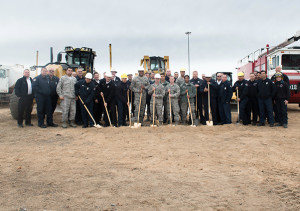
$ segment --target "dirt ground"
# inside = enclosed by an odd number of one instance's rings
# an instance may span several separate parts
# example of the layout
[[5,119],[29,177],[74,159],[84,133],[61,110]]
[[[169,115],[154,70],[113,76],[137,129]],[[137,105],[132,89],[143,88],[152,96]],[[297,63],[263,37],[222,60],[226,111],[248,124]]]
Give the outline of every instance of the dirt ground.
[[[296,105],[289,105],[289,129],[279,128],[232,125],[208,127],[203,125],[196,128],[188,126],[149,128],[132,129],[127,127],[98,129],[94,128],[82,129],[67,129],[57,128],[41,129],[37,127],[36,114],[32,115],[35,127],[17,128],[17,122],[11,118],[8,107],[0,107],[0,210],[20,210],[21,208],[29,210],[300,210],[300,108]],[[59,124],[61,115],[55,112],[55,122]]]

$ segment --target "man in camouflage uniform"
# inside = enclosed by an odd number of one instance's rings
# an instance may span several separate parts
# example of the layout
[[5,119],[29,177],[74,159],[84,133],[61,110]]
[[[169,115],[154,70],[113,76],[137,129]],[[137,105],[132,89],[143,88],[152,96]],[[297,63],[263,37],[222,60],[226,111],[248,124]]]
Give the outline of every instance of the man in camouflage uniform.
[[146,89],[148,89],[150,85],[148,78],[145,76],[144,75],[144,70],[140,70],[138,71],[139,75],[133,78],[130,88],[134,93],[134,107],[135,105],[134,116],[133,121],[137,122],[138,118],[138,114],[140,97],[141,93],[142,95],[140,110],[140,114],[139,119],[141,124],[143,121],[145,111],[146,99]]
[[188,74],[184,76],[185,83],[180,87],[180,104],[182,115],[182,123],[185,124],[186,124],[187,117],[187,113],[189,106],[188,101],[188,97],[190,102],[191,108],[190,114],[191,114],[194,121],[195,123],[195,112],[194,99],[196,95],[196,89],[194,85],[190,83]]
[[[184,77],[186,69],[185,68],[181,68],[180,71],[180,77],[177,78],[176,83],[180,88],[184,83]],[[179,113],[181,117],[182,120],[182,115],[181,106],[180,109]],[[181,105],[180,101],[180,97],[179,96],[178,101],[179,105]]]
[[179,113],[180,107],[179,109],[178,99],[180,95],[180,88],[175,82],[174,84],[175,80],[174,76],[170,76],[169,79],[170,83],[166,86],[167,104],[167,105],[168,121],[170,121],[170,107],[169,96],[170,94],[171,102],[171,109],[174,116],[175,124],[176,125],[178,125],[179,119]]
[[[153,118],[153,100],[155,97],[155,114],[157,114],[159,122],[159,125],[163,125],[163,117],[162,112],[163,102],[163,98],[165,95],[165,88],[160,82],[161,76],[158,74],[156,74],[155,77],[155,83],[150,86],[148,93],[150,95],[152,95],[150,106],[151,117]],[[154,92],[155,89],[155,94]]]
[[61,101],[62,113],[62,123],[63,121],[62,127],[67,129],[67,125],[68,117],[69,115],[69,119],[71,122],[70,127],[76,127],[75,120],[76,108],[75,89],[75,85],[77,81],[75,77],[72,76],[72,72],[73,72],[71,68],[66,69],[66,75],[62,76],[57,86],[56,91]]
[[176,82],[179,87],[181,87],[184,83],[184,78],[186,69],[185,68],[181,68],[180,71],[180,76],[181,77],[177,78]]
[[[163,113],[163,123],[166,123],[168,119],[167,104],[167,98],[166,94],[163,98],[163,108],[164,106]],[[161,81],[160,81],[161,83],[164,87],[165,88],[165,92],[167,92],[166,87],[169,83],[170,82],[166,81],[166,77],[163,72],[162,74],[161,72],[160,77],[161,75]]]

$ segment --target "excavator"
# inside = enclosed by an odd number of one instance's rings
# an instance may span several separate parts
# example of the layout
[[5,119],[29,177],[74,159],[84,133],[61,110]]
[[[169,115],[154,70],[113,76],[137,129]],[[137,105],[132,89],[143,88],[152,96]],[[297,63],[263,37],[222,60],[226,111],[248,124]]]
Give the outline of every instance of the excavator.
[[147,73],[145,72],[152,73],[150,72],[157,73],[165,73],[168,68],[169,70],[169,56],[164,56],[163,58],[158,56],[154,56],[150,57],[145,55],[143,59],[141,59],[140,65],[144,67],[144,72]]

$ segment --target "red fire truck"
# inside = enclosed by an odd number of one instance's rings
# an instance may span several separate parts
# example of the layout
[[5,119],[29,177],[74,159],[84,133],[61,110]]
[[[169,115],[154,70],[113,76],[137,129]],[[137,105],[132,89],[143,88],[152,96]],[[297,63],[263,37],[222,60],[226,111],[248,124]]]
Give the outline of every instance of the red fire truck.
[[241,60],[238,61],[238,65],[237,72],[241,72],[241,71],[245,73],[245,79],[249,79],[249,74],[255,71],[259,72],[262,71],[266,71],[268,77],[270,78],[274,75],[276,66],[282,66],[282,72],[288,76],[290,81],[291,97],[289,101],[291,103],[299,103],[300,107],[300,46],[287,47],[300,39],[300,30],[295,35],[278,45],[273,47],[271,47],[267,44],[265,48],[258,49],[258,50],[248,55]]

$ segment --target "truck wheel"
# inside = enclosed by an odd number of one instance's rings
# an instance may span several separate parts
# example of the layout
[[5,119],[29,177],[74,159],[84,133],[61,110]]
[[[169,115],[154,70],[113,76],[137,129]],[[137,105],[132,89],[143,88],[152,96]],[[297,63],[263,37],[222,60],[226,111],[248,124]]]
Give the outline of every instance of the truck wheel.
[[10,97],[10,104],[9,102],[11,114],[14,119],[17,120],[18,116],[18,104],[19,98],[15,95],[15,91],[14,90]]

